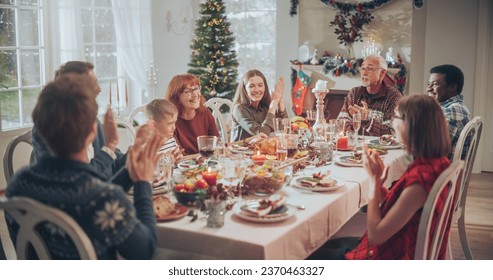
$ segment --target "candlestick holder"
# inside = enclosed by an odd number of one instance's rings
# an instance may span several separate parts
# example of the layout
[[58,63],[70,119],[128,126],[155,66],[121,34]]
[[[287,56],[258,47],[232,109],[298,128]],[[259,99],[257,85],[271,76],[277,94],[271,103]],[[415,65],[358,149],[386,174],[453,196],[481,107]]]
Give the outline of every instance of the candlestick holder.
[[329,91],[329,90],[325,88],[326,89],[313,88],[312,92],[315,96],[317,101],[316,104],[316,120],[312,128],[315,136],[314,140],[318,141],[322,141],[325,140],[325,126],[326,122],[324,114],[324,100],[326,95]]
[[160,71],[154,65],[153,61],[151,59],[150,64],[150,66],[147,72],[147,81],[149,89],[149,91],[152,91],[151,96],[154,98],[156,98],[156,89],[158,81],[157,78],[157,73]]

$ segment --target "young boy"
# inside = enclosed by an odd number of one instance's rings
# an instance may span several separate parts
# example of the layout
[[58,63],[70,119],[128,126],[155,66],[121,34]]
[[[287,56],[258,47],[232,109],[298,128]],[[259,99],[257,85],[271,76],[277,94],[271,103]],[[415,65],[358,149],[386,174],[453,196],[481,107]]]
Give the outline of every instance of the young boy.
[[173,136],[175,129],[175,124],[177,120],[178,111],[175,105],[171,102],[167,100],[163,99],[155,99],[148,103],[146,107],[146,114],[149,120],[149,124],[155,127],[157,132],[161,134],[167,140],[165,144],[159,149],[158,153],[163,154],[167,154],[171,156],[174,163],[178,162],[182,157],[182,151],[179,146],[176,140]]

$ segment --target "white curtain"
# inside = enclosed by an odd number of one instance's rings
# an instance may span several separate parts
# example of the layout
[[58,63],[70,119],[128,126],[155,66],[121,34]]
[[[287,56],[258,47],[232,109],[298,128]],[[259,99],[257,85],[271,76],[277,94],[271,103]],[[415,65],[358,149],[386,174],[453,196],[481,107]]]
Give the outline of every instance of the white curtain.
[[[83,41],[82,21],[81,16],[80,2],[71,0],[58,0],[53,2],[59,4],[53,6],[57,13],[58,17],[58,21],[53,21],[53,23],[58,23],[59,35],[59,61],[53,60],[54,67],[57,69],[59,65],[71,60],[80,60],[84,61],[86,60],[84,52]],[[57,41],[55,37],[53,42]]]
[[119,65],[124,71],[129,79],[129,98],[130,104],[139,105],[148,101],[147,98],[155,98],[148,95],[148,71],[153,58],[152,49],[151,3],[150,0],[112,0],[115,29],[116,29],[117,55]]

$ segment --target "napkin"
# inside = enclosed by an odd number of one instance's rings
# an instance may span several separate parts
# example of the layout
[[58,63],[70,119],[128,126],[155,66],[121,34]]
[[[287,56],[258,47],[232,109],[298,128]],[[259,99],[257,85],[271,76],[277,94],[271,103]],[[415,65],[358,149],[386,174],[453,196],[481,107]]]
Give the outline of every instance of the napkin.
[[281,207],[285,205],[286,201],[286,196],[282,195],[273,195],[267,199],[260,200],[259,202],[260,206],[255,209],[249,208],[247,208],[247,212],[248,211],[255,214],[260,217],[268,215],[270,212]]

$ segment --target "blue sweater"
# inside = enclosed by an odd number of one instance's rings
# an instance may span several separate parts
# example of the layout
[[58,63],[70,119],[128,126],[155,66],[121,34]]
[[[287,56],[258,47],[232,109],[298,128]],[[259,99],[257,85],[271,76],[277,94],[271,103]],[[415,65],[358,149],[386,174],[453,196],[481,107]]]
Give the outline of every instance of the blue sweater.
[[[43,203],[62,210],[74,218],[83,229],[91,240],[96,251],[98,259],[116,259],[117,253],[125,259],[149,259],[153,257],[157,246],[156,222],[152,204],[152,189],[150,183],[142,181],[134,182],[134,201],[133,206],[122,188],[115,184],[109,182],[90,165],[79,161],[49,157],[43,157],[35,163],[17,172],[7,185],[6,197],[22,196],[32,198]],[[74,245],[51,224],[45,223],[40,231],[54,259],[75,259],[79,258]],[[18,230],[18,226],[12,218],[5,214],[11,238],[15,240]],[[34,254],[30,257],[36,258]]]

